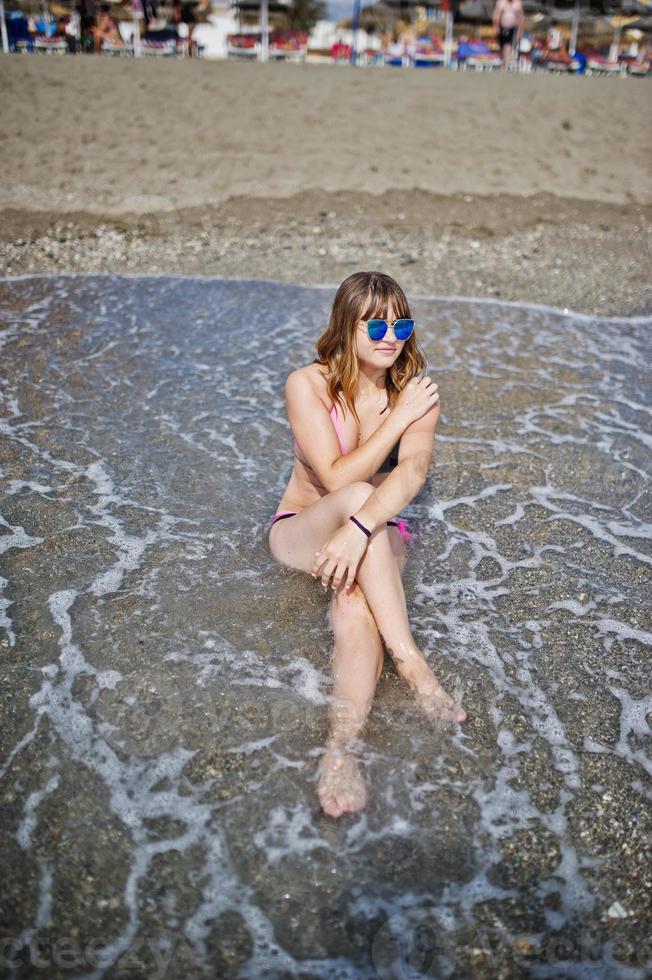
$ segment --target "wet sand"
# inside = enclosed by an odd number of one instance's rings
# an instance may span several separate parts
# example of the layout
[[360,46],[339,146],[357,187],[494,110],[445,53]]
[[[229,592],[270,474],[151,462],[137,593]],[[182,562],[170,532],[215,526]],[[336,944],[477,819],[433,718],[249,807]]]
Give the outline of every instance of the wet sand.
[[405,578],[414,634],[444,685],[461,698],[469,716],[459,732],[443,739],[418,716],[388,656],[359,755],[371,798],[364,814],[334,821],[320,813],[314,775],[326,733],[331,640],[322,588],[307,575],[276,566],[265,543],[268,524],[292,462],[280,377],[310,356],[316,328],[327,315],[333,291],[251,282],[93,277],[0,283],[0,342],[7,371],[2,390],[2,652],[5,690],[0,728],[1,846],[4,857],[3,966],[17,962],[16,976],[70,977],[385,978],[604,976],[642,980],[650,971],[650,778],[649,605],[650,533],[649,388],[645,352],[651,322],[565,317],[546,310],[414,299],[414,312],[443,397],[436,456],[428,481],[406,514],[413,532]]

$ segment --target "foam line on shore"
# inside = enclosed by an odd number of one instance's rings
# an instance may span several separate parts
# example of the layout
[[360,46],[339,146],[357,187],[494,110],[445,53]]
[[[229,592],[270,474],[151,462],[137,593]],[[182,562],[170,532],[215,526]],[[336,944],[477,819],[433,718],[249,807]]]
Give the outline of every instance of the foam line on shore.
[[[284,286],[301,289],[337,290],[340,284],[318,283],[295,283],[263,278],[186,275],[162,273],[141,274],[135,273],[60,272],[52,273],[33,273],[0,277],[0,283],[41,279],[80,278],[99,278],[104,277],[115,280],[124,279],[147,281],[156,279],[197,281],[202,282],[233,282]],[[544,313],[571,318],[583,322],[603,322],[639,325],[652,324],[652,315],[642,315],[626,316],[584,313],[548,305],[483,297],[431,294],[410,292],[411,298],[439,302],[451,302],[506,307]]]

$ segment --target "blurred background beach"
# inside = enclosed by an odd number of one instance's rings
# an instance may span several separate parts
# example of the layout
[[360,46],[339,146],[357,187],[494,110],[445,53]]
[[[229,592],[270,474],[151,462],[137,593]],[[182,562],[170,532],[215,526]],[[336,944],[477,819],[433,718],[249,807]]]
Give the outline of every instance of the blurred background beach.
[[[384,268],[413,291],[541,302],[590,312],[635,313],[651,308],[648,292],[652,130],[647,55],[648,5],[633,0],[633,6],[612,8],[526,6],[526,53],[516,55],[509,74],[495,70],[501,59],[492,38],[491,5],[463,4],[456,12],[403,4],[362,8],[357,32],[345,7],[271,5],[268,24],[277,49],[261,64],[259,4],[196,9],[195,60],[188,59],[184,40],[172,57],[133,57],[132,6],[112,5],[112,22],[122,30],[117,46],[103,42],[103,56],[10,55],[0,59],[1,109],[0,264],[5,273],[70,271],[207,274],[311,283],[338,282],[354,268]],[[562,50],[577,48],[581,73],[541,59],[555,31]],[[170,9],[161,7],[151,31],[155,51],[169,43]],[[71,8],[54,3],[50,22],[33,22],[48,34]],[[571,44],[572,16],[581,10],[577,40]],[[67,48],[63,37],[46,42]],[[15,21],[29,12],[14,8]],[[149,34],[139,16],[143,40]]]

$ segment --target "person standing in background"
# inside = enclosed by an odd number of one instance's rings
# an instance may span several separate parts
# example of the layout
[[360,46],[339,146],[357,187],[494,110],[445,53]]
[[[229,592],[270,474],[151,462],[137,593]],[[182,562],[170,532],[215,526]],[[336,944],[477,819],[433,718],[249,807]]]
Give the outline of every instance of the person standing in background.
[[171,16],[171,23],[176,27],[179,40],[187,40],[187,51],[188,57],[193,57],[193,33],[197,20],[194,9],[194,5],[190,3],[183,3],[182,0],[173,0]]
[[[522,0],[497,0],[493,16],[493,24],[501,51],[502,61],[502,71],[508,70],[512,49],[515,45],[517,52],[524,25],[524,16]],[[516,37],[516,45],[513,44]]]
[[87,50],[87,43],[93,43],[92,30],[95,25],[97,13],[95,0],[79,0],[78,9],[80,20],[80,50]]
[[65,38],[70,53],[77,53],[80,44],[81,34],[81,24],[80,15],[77,9],[73,9],[69,15],[65,27]]

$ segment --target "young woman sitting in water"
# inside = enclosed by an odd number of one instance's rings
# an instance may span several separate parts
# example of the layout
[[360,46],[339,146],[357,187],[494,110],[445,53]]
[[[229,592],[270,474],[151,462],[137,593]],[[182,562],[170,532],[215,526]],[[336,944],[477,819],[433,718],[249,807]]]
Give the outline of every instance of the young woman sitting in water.
[[438,725],[446,727],[465,720],[466,714],[442,688],[414,641],[409,625],[402,576],[406,558],[407,524],[395,518],[419,492],[426,481],[440,409],[436,382],[421,376],[427,367],[403,289],[389,276],[375,272],[357,272],[346,279],[337,291],[327,328],[317,342],[318,359],[288,375],[285,387],[288,418],[295,437],[295,468],[270,527],[269,544],[273,557],[282,564],[308,572],[332,590],[329,614],[334,636],[333,667],[334,684],[330,734],[319,768],[319,799],[325,812],[335,817],[365,807],[366,789],[352,748],[365,723],[383,664],[382,638],[399,672],[412,690],[419,708]]

